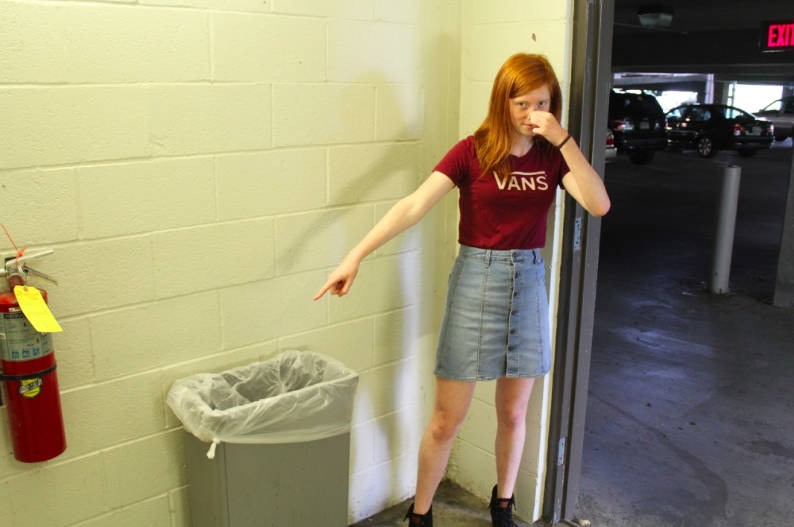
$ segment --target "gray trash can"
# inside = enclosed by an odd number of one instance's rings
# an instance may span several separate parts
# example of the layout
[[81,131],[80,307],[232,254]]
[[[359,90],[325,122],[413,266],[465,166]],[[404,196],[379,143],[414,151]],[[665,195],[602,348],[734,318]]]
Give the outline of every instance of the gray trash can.
[[176,381],[168,393],[168,404],[185,427],[185,447],[193,527],[345,527],[347,523],[350,430],[354,395],[358,381],[357,373],[332,358],[313,352],[288,351],[269,360],[215,374],[198,374]]

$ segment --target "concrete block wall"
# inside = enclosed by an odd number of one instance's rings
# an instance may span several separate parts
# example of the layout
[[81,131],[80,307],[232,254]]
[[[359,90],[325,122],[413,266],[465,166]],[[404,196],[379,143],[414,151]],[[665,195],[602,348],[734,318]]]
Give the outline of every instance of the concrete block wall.
[[[567,97],[569,89],[572,1],[546,2],[539,0],[464,0],[462,18],[461,100],[460,137],[472,134],[486,117],[492,84],[499,68],[510,55],[520,52],[545,54],[549,59],[560,81],[564,100],[563,121],[567,112]],[[455,443],[448,472],[451,478],[477,495],[487,499],[496,480],[494,445],[496,424],[494,402],[495,382],[478,384],[469,414]],[[516,487],[517,511],[522,518],[532,522],[540,517],[541,510],[551,389],[550,375],[535,381],[527,417],[527,438]],[[559,276],[559,256],[561,237],[563,206],[563,193],[559,192],[549,214],[546,248],[541,251],[545,261],[552,333],[554,337]]]
[[[420,225],[380,249],[364,263],[349,297],[311,301],[329,272],[392,204],[415,188],[458,137],[460,70],[460,8],[458,2],[437,0],[136,0],[66,2],[0,0],[0,218],[19,247],[54,248],[54,255],[31,264],[61,281],[50,289],[52,309],[65,331],[55,336],[68,445],[67,453],[49,462],[27,466],[12,459],[5,407],[0,410],[0,524],[16,527],[35,521],[53,527],[189,527],[189,501],[179,424],[164,402],[172,381],[193,373],[222,370],[264,358],[284,349],[310,349],[330,354],[362,373],[353,421],[349,512],[353,523],[413,494],[416,453],[430,398],[432,360],[443,287],[455,247],[455,198],[447,199]],[[12,255],[12,244],[3,238],[0,251]]]

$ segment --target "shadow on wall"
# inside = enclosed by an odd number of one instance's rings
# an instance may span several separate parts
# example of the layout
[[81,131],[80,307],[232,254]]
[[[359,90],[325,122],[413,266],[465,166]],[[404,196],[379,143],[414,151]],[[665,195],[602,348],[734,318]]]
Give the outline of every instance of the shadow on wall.
[[[417,361],[402,361],[416,355],[421,331],[421,292],[426,273],[422,268],[422,235],[417,227],[381,247],[366,259],[361,268],[348,298],[330,297],[329,302],[329,326],[360,317],[393,314],[381,327],[382,335],[375,333],[373,366],[395,365],[396,370],[386,378],[394,385],[388,388],[377,382],[367,382],[366,372],[357,390],[356,415],[365,415],[364,422],[371,421],[371,433],[355,438],[355,450],[373,452],[372,463],[364,471],[374,469],[372,476],[361,474],[361,482],[353,482],[349,508],[370,515],[394,504],[395,492],[402,493],[409,470],[413,479],[416,456],[421,430],[418,422],[421,386]],[[276,275],[304,270],[308,259],[316,267],[333,269],[398,200],[414,191],[425,177],[420,171],[423,110],[420,87],[416,88],[418,95],[399,91],[382,75],[369,73],[351,81],[351,86],[372,85],[375,92],[372,142],[328,147],[326,208],[305,213],[299,229],[288,233],[290,242],[276,249]],[[401,113],[384,115],[392,100]],[[413,406],[412,416],[398,410]],[[277,240],[280,236],[278,218],[276,224]],[[371,379],[382,379],[382,375],[372,375]],[[372,440],[372,445],[360,444]],[[345,99],[344,89],[339,97]],[[317,283],[315,291],[324,284]]]
[[[373,140],[363,143],[330,145],[328,154],[326,208],[313,211],[307,216],[311,218],[298,232],[289,232],[290,243],[279,249],[276,259],[277,274],[293,272],[307,268],[300,261],[307,258],[317,261],[315,267],[328,267],[337,265],[394,203],[417,188],[421,180],[418,169],[421,133],[416,132],[416,126],[409,126],[409,117],[403,109],[403,115],[388,114],[389,131],[383,132],[380,123],[373,123]],[[372,85],[375,92],[375,122],[380,116],[377,107],[380,101],[398,101],[400,96],[384,77],[373,82],[371,73],[365,80],[352,80],[351,85],[357,87],[364,83]],[[376,251],[375,256],[400,252],[400,248],[388,244]],[[412,243],[407,249],[419,249],[419,243]],[[346,99],[345,89],[339,92],[339,99]],[[318,246],[329,250],[318,256]],[[372,212],[369,218],[361,212]],[[337,101],[329,101],[333,106]]]

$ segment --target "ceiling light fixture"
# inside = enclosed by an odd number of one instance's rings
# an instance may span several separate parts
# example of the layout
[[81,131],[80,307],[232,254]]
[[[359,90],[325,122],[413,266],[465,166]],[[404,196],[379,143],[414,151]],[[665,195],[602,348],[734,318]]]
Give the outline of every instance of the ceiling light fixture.
[[657,4],[655,5],[642,6],[638,8],[638,15],[641,26],[648,28],[658,29],[659,28],[666,28],[670,26],[674,13],[673,7],[668,5]]

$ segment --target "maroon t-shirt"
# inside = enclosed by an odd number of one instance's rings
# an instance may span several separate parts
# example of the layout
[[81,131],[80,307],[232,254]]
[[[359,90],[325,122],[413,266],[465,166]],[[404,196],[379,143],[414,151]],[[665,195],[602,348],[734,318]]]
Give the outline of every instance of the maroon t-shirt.
[[453,147],[434,169],[449,177],[459,189],[460,222],[459,227],[459,243],[477,248],[499,250],[540,248],[545,246],[548,211],[554,200],[557,186],[563,188],[562,177],[570,171],[559,150],[534,145],[523,157],[509,156],[511,174],[507,179],[500,178],[494,173],[484,175],[476,156],[473,136],[469,136]]

